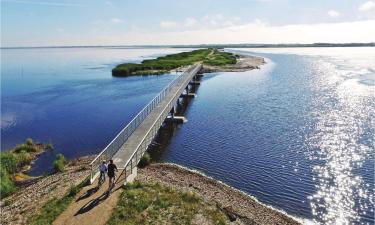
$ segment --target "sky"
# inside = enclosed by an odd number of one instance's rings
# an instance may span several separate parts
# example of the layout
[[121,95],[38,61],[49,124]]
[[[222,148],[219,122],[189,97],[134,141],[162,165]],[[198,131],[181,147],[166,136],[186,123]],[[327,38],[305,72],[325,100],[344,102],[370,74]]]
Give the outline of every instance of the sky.
[[306,43],[327,42],[336,43],[359,42],[375,42],[375,0],[1,0],[1,47],[85,45],[153,45],[176,44],[222,44],[245,43]]

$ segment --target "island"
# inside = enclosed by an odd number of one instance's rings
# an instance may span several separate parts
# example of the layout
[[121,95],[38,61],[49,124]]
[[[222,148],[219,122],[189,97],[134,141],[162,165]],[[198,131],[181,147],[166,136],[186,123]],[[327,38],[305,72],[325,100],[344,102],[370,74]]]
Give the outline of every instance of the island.
[[200,49],[187,52],[183,52],[164,56],[153,59],[143,60],[140,64],[134,63],[124,63],[116,66],[112,71],[112,75],[116,77],[124,77],[140,75],[153,75],[164,74],[176,70],[181,71],[187,66],[199,63],[203,65],[203,72],[234,72],[250,70],[259,68],[259,66],[265,63],[264,59],[260,57],[241,55],[223,51],[222,49],[216,48],[208,48],[206,49]]

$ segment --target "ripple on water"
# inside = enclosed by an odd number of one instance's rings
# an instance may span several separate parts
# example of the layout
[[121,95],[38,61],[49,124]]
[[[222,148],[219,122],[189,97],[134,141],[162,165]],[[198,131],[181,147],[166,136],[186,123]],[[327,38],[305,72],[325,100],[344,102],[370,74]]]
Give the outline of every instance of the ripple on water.
[[360,80],[371,72],[370,67],[359,65],[340,56],[318,56],[265,54],[274,61],[273,69],[267,69],[266,65],[262,70],[243,73],[224,73],[205,77],[198,91],[198,98],[193,100],[186,114],[189,122],[179,128],[166,151],[165,160],[182,164],[202,171],[233,186],[253,195],[261,201],[299,217],[307,218],[321,224],[348,224],[365,223],[374,224],[373,213],[374,206],[373,197],[374,129],[375,122],[373,118],[375,106],[373,86],[363,84]]

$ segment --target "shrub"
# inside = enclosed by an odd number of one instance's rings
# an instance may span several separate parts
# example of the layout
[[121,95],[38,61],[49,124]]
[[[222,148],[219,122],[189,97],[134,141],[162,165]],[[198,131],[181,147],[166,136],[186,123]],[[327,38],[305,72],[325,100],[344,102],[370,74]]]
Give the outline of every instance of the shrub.
[[147,152],[145,152],[140,161],[138,165],[141,168],[143,168],[150,164],[151,160],[151,157],[149,153]]
[[66,159],[65,158],[62,154],[58,154],[56,157],[56,159],[53,163],[53,165],[56,173],[57,172],[62,172],[64,171],[64,167],[66,163]]
[[61,161],[64,162],[65,165],[66,161],[66,160],[63,154],[57,154],[56,159]]
[[32,146],[33,144],[33,140],[31,138],[27,138],[25,143],[27,144],[25,145]]
[[18,153],[22,151],[31,152],[36,152],[37,150],[36,146],[32,145],[24,144],[19,144],[21,145],[17,145],[14,150],[15,153]]
[[7,172],[8,173],[12,173],[16,172],[17,168],[17,159],[16,155],[11,152],[1,152],[0,155],[0,161],[1,167],[3,167]]
[[18,167],[23,166],[30,163],[33,159],[32,155],[24,150],[23,149],[20,153],[16,154],[17,161],[17,165]]
[[14,184],[9,174],[5,168],[2,167],[4,166],[0,166],[0,181],[1,179],[0,186],[0,195],[1,199],[2,199],[8,196],[13,193],[16,189]]

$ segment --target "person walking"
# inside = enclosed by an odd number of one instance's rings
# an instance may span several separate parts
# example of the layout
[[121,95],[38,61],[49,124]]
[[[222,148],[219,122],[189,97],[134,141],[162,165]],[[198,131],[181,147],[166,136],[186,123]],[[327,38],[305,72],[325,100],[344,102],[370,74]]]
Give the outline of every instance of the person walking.
[[100,165],[99,167],[100,175],[98,185],[99,188],[105,181],[105,176],[106,178],[105,174],[107,171],[107,166],[105,161],[103,160]]
[[113,187],[114,187],[115,181],[115,171],[117,172],[118,170],[116,165],[114,164],[112,158],[109,162],[111,163],[108,164],[107,171],[108,169],[107,173],[109,178],[109,181],[108,194]]

